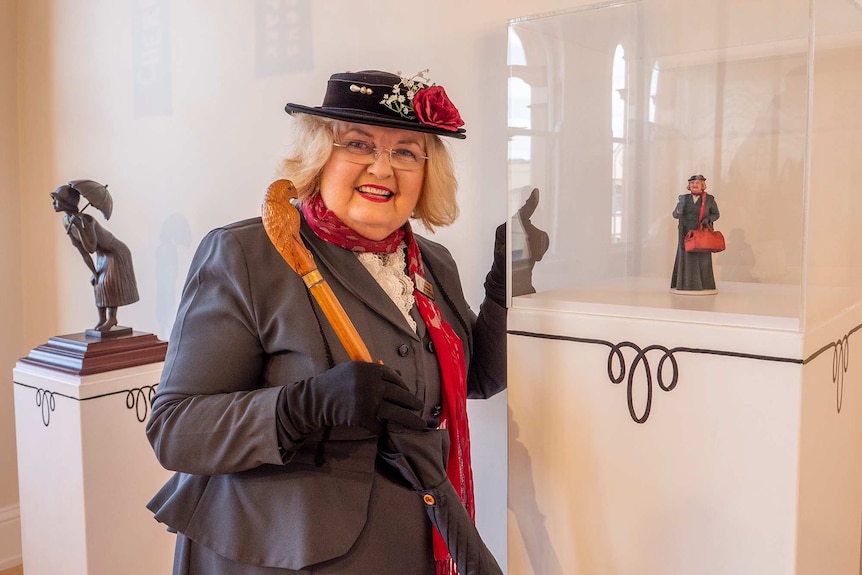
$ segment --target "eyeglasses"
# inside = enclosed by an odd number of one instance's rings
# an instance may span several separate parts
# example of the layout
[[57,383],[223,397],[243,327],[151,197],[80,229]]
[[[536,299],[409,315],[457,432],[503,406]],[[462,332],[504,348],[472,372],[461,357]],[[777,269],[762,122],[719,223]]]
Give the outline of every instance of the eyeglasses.
[[391,164],[392,168],[403,170],[418,170],[423,168],[424,162],[430,158],[421,154],[417,151],[406,148],[387,149],[374,147],[371,143],[360,140],[351,140],[344,143],[333,142],[333,146],[340,150],[343,150],[347,159],[356,164],[371,165],[378,159],[381,153],[387,153]]

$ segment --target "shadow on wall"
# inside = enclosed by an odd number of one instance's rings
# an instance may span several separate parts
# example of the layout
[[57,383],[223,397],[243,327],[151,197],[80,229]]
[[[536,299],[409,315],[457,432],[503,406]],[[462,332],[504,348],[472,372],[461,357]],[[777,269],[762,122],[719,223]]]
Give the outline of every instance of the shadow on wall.
[[523,542],[533,573],[545,575],[563,575],[563,571],[549,536],[546,523],[546,517],[538,507],[535,485],[532,479],[533,475],[531,457],[525,445],[518,440],[518,425],[509,406],[508,413],[509,447],[508,454],[510,468],[522,470],[520,473],[509,474],[509,488],[508,507],[517,520]]
[[759,281],[753,272],[756,262],[756,258],[752,246],[747,242],[744,229],[739,228],[734,228],[729,233],[727,239],[727,248],[725,254],[725,259],[732,263],[721,265],[721,279],[725,281],[744,282],[757,282]]
[[191,243],[191,230],[187,219],[182,214],[173,213],[163,221],[160,236],[160,242],[156,249],[156,315],[159,328],[159,339],[167,340],[171,330],[176,312],[178,297],[181,292],[183,278],[180,277],[179,252],[180,247],[188,249]]
[[[725,225],[732,221],[740,225],[745,231],[733,229],[728,238],[727,252],[720,258],[720,279],[730,281],[794,284],[800,284],[803,255],[803,241],[805,162],[805,137],[808,119],[808,67],[806,55],[795,55],[784,58],[740,64],[736,83],[727,86],[728,94],[731,89],[750,94],[750,99],[732,106],[733,113],[748,124],[748,131],[728,140],[737,147],[730,156],[721,183],[721,191],[728,199],[722,205]],[[771,83],[762,85],[745,81],[754,76],[773,79]],[[764,95],[775,92],[767,101]],[[756,86],[761,92],[752,92]]]

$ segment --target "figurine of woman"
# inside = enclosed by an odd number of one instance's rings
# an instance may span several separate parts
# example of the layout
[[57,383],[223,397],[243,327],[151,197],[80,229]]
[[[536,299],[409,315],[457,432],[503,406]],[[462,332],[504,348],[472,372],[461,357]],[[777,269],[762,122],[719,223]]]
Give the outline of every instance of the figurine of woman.
[[[94,288],[95,300],[100,319],[94,329],[102,334],[107,334],[117,323],[117,307],[137,302],[139,298],[133,266],[131,253],[127,246],[99,224],[94,217],[78,209],[81,193],[85,190],[87,195],[93,192],[93,197],[85,208],[92,204],[102,211],[106,219],[110,218],[111,200],[105,187],[90,180],[77,180],[61,186],[51,193],[55,212],[65,212],[63,220],[64,227],[73,245],[79,252],[92,274],[90,281]],[[97,196],[101,206],[94,201]]]
[[[717,293],[712,263],[712,254],[708,252],[686,252],[684,244],[685,236],[689,231],[699,229],[702,224],[711,229],[720,215],[714,196],[706,193],[706,178],[699,174],[689,177],[687,188],[690,193],[679,195],[678,203],[672,214],[678,221],[678,242],[675,261],[671,281],[671,290],[675,293],[702,295]],[[701,218],[701,206],[704,206],[702,220]]]

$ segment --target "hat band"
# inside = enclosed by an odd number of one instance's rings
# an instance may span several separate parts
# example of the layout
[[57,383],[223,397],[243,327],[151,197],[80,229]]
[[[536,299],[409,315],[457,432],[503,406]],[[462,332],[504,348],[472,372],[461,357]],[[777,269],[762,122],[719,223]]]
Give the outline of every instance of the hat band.
[[392,90],[392,85],[354,82],[330,78],[322,106],[323,109],[327,109],[345,111],[349,110],[362,112],[392,119],[403,119],[400,115],[381,104],[382,98]]

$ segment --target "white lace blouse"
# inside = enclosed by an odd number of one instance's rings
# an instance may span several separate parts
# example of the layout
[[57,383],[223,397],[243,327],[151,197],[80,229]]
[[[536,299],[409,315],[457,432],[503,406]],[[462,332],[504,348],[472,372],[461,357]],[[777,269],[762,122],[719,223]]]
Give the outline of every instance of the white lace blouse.
[[357,257],[395,304],[413,330],[417,329],[415,320],[411,317],[410,312],[416,302],[413,294],[414,286],[412,279],[406,274],[406,245],[403,241],[392,254],[380,253],[356,253]]

